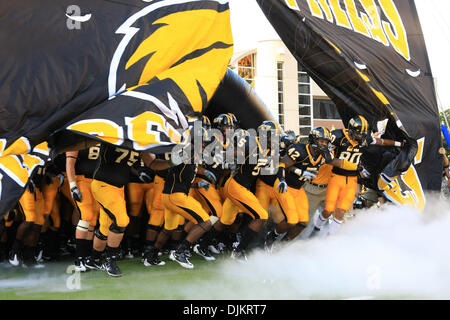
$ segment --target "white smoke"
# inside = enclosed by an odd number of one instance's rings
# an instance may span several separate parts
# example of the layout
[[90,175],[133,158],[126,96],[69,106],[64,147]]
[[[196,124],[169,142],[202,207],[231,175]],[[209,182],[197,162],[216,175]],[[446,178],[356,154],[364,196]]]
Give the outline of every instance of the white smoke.
[[[258,251],[249,256],[249,264],[242,264],[235,261],[227,261],[220,265],[215,283],[208,285],[208,298],[215,299],[450,299],[450,207],[448,202],[429,198],[426,210],[422,213],[409,208],[402,208],[389,205],[381,209],[360,210],[353,219],[347,221],[336,235],[297,241],[281,248],[271,255],[263,251]],[[193,298],[204,298],[205,291],[197,290]]]

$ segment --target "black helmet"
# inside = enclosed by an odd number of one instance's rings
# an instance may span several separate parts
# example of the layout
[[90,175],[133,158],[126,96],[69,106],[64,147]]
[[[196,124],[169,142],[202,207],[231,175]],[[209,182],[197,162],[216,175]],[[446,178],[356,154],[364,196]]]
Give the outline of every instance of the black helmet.
[[232,129],[234,129],[234,123],[231,117],[227,114],[220,114],[220,115],[215,118],[214,117],[213,123],[214,127],[222,131],[222,132],[225,131],[226,128],[223,127],[229,127]]
[[295,132],[291,130],[287,130],[284,135],[281,136],[280,141],[280,147],[284,149],[285,148],[289,147],[291,144],[296,143],[297,138],[296,137]]
[[282,134],[280,126],[276,123],[274,121],[266,120],[267,121],[263,121],[263,122],[258,128],[258,132],[260,133],[264,131],[269,132],[273,130],[278,135]]
[[351,118],[348,124],[349,135],[351,139],[358,142],[358,143],[362,143],[366,138],[368,133],[368,121],[362,116],[361,115]]
[[204,115],[202,117],[202,126],[208,130],[211,129],[211,123],[208,117]]
[[240,127],[240,123],[237,118],[233,113],[227,113],[227,114],[231,119],[233,123],[235,128],[239,128]]
[[[328,150],[328,143],[331,142],[331,134],[329,130],[327,128],[323,127],[316,127],[311,130],[311,131],[309,135],[309,143],[311,147],[315,149],[319,152],[323,152]],[[324,143],[319,143],[319,139],[326,140],[326,144]]]

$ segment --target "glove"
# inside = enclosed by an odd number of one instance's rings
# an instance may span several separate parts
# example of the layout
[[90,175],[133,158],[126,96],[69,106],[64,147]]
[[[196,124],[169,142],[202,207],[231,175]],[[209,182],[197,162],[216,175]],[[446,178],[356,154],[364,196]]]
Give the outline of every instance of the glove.
[[82,202],[82,194],[81,192],[76,185],[75,181],[70,183],[71,191],[71,195],[74,200],[78,202]]
[[286,187],[288,187],[286,182],[283,178],[281,181],[280,179],[279,185],[278,183],[277,189],[279,193],[283,193],[287,192],[288,188]]
[[365,179],[370,177],[370,173],[364,168],[360,171],[360,176]]
[[215,185],[217,181],[217,179],[215,175],[210,171],[208,170],[204,170],[204,175],[211,184]]
[[141,171],[140,173],[139,171],[139,179],[144,183],[151,183],[152,181],[151,175],[150,177],[145,171]]
[[210,184],[206,181],[202,180],[204,181],[199,181],[197,185],[199,189],[200,188],[204,188],[207,192],[209,190]]
[[312,172],[306,170],[304,171],[303,172],[301,177],[306,180],[310,180],[309,181],[314,179],[315,177],[316,179],[316,174]]

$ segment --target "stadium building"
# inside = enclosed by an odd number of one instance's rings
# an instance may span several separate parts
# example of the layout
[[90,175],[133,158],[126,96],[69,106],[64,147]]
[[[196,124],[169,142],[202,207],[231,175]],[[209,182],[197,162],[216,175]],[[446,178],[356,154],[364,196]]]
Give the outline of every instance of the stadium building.
[[318,126],[324,126],[330,129],[344,128],[335,104],[330,99],[300,66],[281,40],[264,40],[256,42],[256,47],[248,50],[237,52],[232,57],[230,67],[249,83],[255,90],[258,95],[266,104],[277,118],[283,128],[293,130],[302,136],[306,137],[312,128]]

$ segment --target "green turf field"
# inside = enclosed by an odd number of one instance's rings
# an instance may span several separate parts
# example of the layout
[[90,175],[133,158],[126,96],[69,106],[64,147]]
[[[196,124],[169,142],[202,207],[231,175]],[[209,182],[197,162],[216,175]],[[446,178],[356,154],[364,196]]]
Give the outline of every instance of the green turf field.
[[145,267],[138,258],[120,260],[118,264],[124,276],[117,278],[112,278],[103,271],[91,271],[84,273],[76,274],[68,267],[72,264],[71,260],[46,263],[46,267],[42,269],[25,269],[21,267],[13,267],[4,263],[0,265],[0,300],[11,299],[92,299],[210,299],[208,292],[186,289],[196,283],[200,289],[204,283],[214,283],[214,278],[219,276],[219,266],[229,258],[221,257],[216,261],[208,262],[197,256],[192,256],[191,261],[196,267],[192,270],[185,269],[175,262],[169,260],[167,256],[163,256],[167,265],[161,266]]

